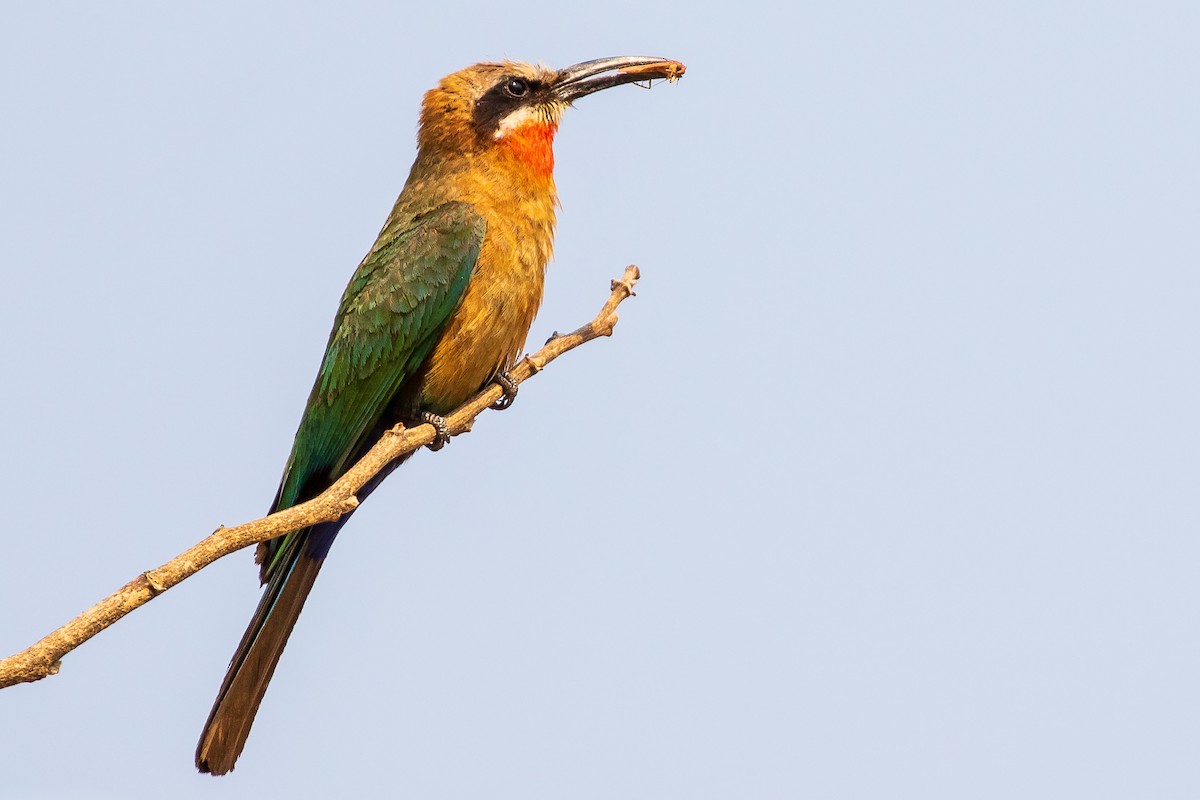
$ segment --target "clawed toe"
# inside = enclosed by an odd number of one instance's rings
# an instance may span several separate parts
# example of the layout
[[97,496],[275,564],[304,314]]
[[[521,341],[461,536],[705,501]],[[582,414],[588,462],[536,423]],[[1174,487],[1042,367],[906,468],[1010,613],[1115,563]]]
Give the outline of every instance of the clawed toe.
[[510,372],[506,371],[501,371],[493,378],[493,382],[500,386],[503,391],[503,396],[491,405],[491,408],[498,410],[505,410],[511,406],[518,392],[518,384]]
[[448,424],[445,418],[431,412],[422,412],[419,418],[421,422],[430,424],[434,427],[436,432],[434,440],[426,445],[431,451],[437,451],[443,448],[449,440],[450,436]]

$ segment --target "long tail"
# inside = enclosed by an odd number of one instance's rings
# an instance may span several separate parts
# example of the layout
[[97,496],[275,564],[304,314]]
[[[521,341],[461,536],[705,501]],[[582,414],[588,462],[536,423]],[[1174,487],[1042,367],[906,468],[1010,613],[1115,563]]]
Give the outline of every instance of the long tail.
[[[285,646],[336,534],[352,515],[346,514],[339,519],[307,529],[289,541],[284,551],[269,560],[281,559],[277,569],[272,565],[263,596],[233,657],[197,746],[196,765],[200,772],[222,775],[231,771],[244,746],[257,711]],[[386,466],[360,489],[357,495],[361,503],[394,470],[412,454],[405,454]]]
[[231,771],[244,746],[257,711],[287,641],[324,560],[309,555],[307,546],[312,530],[289,542],[289,552],[280,554],[284,561],[268,583],[262,598],[234,655],[205,726],[196,751],[196,766],[201,772],[222,775]]

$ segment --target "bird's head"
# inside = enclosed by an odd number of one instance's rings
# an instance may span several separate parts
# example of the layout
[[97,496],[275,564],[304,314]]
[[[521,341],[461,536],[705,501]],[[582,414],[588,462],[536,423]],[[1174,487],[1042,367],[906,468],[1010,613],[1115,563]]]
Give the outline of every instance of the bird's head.
[[516,159],[525,169],[549,175],[553,168],[552,141],[563,112],[574,100],[597,91],[626,83],[662,78],[674,81],[686,71],[682,63],[662,58],[627,56],[593,60],[560,70],[519,62],[480,63],[449,75],[425,95],[421,113],[419,143],[421,156],[442,159],[463,154],[493,153]]

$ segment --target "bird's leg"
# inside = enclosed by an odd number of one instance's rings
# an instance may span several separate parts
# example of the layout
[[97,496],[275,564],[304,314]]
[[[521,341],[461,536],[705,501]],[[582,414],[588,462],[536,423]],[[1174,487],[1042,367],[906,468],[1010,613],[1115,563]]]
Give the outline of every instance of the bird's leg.
[[434,440],[426,446],[432,451],[439,451],[449,441],[450,437],[448,424],[445,418],[431,412],[426,411],[421,413],[419,418],[422,423],[427,423],[433,425],[436,431]]
[[503,370],[494,375],[493,381],[503,389],[503,396],[490,406],[497,410],[505,410],[511,406],[518,392],[518,384],[510,372]]

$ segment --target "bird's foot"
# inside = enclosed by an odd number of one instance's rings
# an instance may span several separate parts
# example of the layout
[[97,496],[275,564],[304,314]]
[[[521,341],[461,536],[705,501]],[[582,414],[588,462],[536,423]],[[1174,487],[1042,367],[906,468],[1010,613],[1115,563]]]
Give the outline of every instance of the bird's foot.
[[431,424],[435,429],[435,436],[432,442],[426,445],[431,451],[437,451],[443,448],[449,440],[450,436],[448,424],[445,418],[431,412],[422,412],[419,418],[422,423]]
[[518,384],[511,373],[507,371],[501,371],[494,376],[493,382],[500,386],[503,391],[502,397],[492,404],[491,408],[497,410],[505,410],[511,406],[518,393]]

